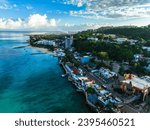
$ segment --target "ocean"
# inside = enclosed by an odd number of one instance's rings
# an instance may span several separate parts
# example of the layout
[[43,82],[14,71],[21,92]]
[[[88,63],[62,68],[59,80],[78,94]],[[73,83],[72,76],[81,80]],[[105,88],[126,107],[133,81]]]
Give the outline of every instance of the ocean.
[[73,84],[66,79],[68,78],[62,78],[61,75],[65,72],[59,64],[58,58],[47,54],[32,55],[32,53],[37,53],[41,51],[31,48],[13,48],[19,46],[24,46],[28,45],[27,41],[28,37],[23,35],[28,32],[0,32],[0,113],[86,113],[91,112],[85,101],[85,98],[83,94],[77,92]]

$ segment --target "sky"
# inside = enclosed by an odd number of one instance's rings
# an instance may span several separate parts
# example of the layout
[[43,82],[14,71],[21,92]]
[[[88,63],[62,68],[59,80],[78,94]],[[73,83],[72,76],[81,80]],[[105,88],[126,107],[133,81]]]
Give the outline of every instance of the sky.
[[150,24],[150,0],[0,0],[0,31],[7,30],[29,30],[34,31],[32,30],[39,31],[79,31],[89,29],[94,29],[98,28],[102,26],[118,26],[129,25],[144,26]]

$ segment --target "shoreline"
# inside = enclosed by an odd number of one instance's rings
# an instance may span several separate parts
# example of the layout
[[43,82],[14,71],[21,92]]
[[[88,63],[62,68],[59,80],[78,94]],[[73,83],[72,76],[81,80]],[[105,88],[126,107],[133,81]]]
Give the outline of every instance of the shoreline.
[[[82,88],[82,91],[79,92],[82,92],[84,94],[86,103],[88,106],[89,107],[91,108],[91,111],[96,112],[98,112],[95,105],[91,103],[88,99],[87,95],[87,91],[86,93]],[[66,68],[64,64],[64,63],[61,62],[60,64],[65,71],[66,74],[70,74],[69,73]],[[77,89],[79,88],[75,85]]]
[[46,54],[52,54],[54,53],[45,48],[35,47],[30,45],[26,47],[31,48],[32,48],[40,51]]
[[39,47],[33,46],[29,44],[25,46],[15,46],[11,48],[13,49],[17,49],[26,48],[30,48],[35,49],[39,51],[40,51],[45,54],[49,54],[54,56],[54,53],[46,48]]

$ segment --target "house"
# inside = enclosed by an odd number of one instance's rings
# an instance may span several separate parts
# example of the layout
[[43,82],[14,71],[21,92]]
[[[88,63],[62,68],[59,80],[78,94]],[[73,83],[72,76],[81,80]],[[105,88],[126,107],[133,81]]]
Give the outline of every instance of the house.
[[90,57],[88,56],[83,56],[82,58],[81,56],[80,63],[82,64],[86,64],[90,62]]
[[105,79],[109,79],[115,76],[117,76],[117,74],[116,73],[111,71],[108,69],[101,67],[99,71],[100,76],[104,77]]
[[122,44],[128,40],[127,38],[117,38],[116,41],[118,44]]

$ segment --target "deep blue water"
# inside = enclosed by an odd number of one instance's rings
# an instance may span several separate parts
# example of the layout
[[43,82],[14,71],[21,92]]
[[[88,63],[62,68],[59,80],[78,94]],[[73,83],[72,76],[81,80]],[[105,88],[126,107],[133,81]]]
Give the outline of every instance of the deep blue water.
[[26,113],[37,112],[41,113],[56,112],[62,112],[62,113],[66,112],[70,113],[81,112],[91,112],[86,104],[84,96],[80,93],[77,93],[74,86],[65,78],[61,78],[61,74],[65,71],[59,66],[57,58],[47,54],[41,55],[31,55],[31,54],[39,51],[32,48],[25,48],[13,49],[14,46],[26,45],[29,44],[25,41],[29,38],[22,35],[22,33],[12,32],[0,32],[0,113],[15,113],[21,112]]

